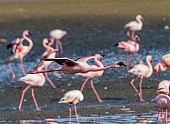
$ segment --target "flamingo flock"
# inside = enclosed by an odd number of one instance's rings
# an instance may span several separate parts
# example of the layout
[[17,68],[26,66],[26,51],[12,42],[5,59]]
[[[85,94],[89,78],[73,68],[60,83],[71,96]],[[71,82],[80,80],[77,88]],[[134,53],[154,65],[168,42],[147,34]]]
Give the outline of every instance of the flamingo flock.
[[[23,59],[31,50],[33,46],[33,41],[28,36],[32,34],[30,31],[26,30],[23,33],[21,38],[17,38],[7,45],[7,49],[11,49],[11,56],[7,64],[12,75],[10,79],[14,80],[16,76],[12,67],[10,63],[15,60],[20,59],[20,67],[24,76],[17,80],[24,83],[28,85],[23,91],[21,97],[18,107],[19,112],[21,109],[25,93],[31,88],[31,92],[34,103],[36,107],[36,110],[40,111],[36,98],[35,99],[34,87],[43,87],[46,81],[47,80],[53,88],[56,88],[55,84],[51,80],[48,75],[48,72],[52,72],[57,71],[64,74],[71,74],[79,76],[85,78],[84,82],[83,82],[81,87],[77,90],[72,90],[65,93],[58,103],[66,103],[70,105],[69,112],[69,123],[71,123],[72,110],[71,107],[73,104],[78,124],[80,123],[78,117],[77,109],[76,106],[79,102],[84,100],[83,90],[89,79],[90,83],[92,89],[98,100],[98,102],[103,102],[101,98],[96,90],[93,82],[93,78],[101,77],[103,75],[104,71],[110,68],[118,68],[122,66],[127,67],[127,73],[135,76],[130,83],[132,87],[138,96],[140,102],[144,101],[142,93],[142,88],[143,78],[150,78],[153,72],[158,75],[159,70],[166,71],[170,65],[170,54],[165,54],[162,58],[160,62],[155,65],[155,67],[152,66],[152,56],[147,54],[146,59],[146,64],[141,63],[137,64],[133,64],[132,55],[138,52],[140,44],[139,41],[140,40],[139,36],[134,32],[142,30],[143,24],[143,18],[140,14],[136,16],[136,21],[132,21],[123,26],[128,30],[126,34],[128,35],[130,39],[126,41],[122,41],[118,42],[116,46],[121,49],[123,53],[127,55],[129,59],[125,62],[120,61],[112,63],[106,66],[103,65],[102,60],[105,57],[98,53],[94,55],[81,57],[75,60],[67,57],[61,57],[63,52],[63,48],[61,40],[67,33],[66,31],[59,29],[52,30],[49,34],[50,38],[43,38],[42,44],[45,49],[44,53],[43,53],[35,67],[27,73],[25,72],[23,63]],[[164,111],[165,111],[164,116],[164,123],[168,123],[167,119],[168,115],[167,110],[170,109],[170,98],[169,94],[170,84],[170,80],[164,80],[159,83],[157,93],[159,94],[155,98],[151,100],[156,107],[160,110]],[[54,62],[60,66],[56,68],[49,69],[47,68]],[[136,78],[140,79],[139,85],[139,89],[133,84]],[[158,120],[161,114],[159,110],[157,116],[157,124]],[[92,65],[87,62],[93,60],[95,64]],[[27,46],[22,43],[25,41],[29,42]],[[52,46],[56,41],[56,46],[54,49],[53,46]],[[130,67],[128,62],[128,61],[130,61]]]

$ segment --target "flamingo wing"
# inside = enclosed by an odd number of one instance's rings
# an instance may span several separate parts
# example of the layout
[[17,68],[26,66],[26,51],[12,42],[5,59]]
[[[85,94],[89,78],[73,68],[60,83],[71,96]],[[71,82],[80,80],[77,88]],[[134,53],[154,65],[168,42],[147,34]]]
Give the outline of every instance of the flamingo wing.
[[86,57],[82,57],[75,60],[75,61],[80,62],[86,62],[91,59],[95,58],[95,56],[84,56]]
[[170,54],[167,54],[162,57],[162,61],[167,65],[170,66]]
[[45,61],[54,61],[59,64],[62,65],[73,66],[79,64],[77,62],[71,59],[64,57],[66,58],[57,58],[45,59]]
[[134,68],[133,68],[130,70],[128,72],[138,76],[145,76],[149,71],[149,70],[148,66],[147,66],[143,64],[137,64],[139,65],[135,65]]

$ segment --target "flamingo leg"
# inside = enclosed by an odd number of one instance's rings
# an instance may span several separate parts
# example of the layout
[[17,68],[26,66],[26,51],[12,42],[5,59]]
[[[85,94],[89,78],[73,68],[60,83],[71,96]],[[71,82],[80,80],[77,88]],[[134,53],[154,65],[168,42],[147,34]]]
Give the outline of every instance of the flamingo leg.
[[160,109],[157,114],[156,124],[158,124],[158,120],[160,115]]
[[168,123],[167,116],[168,112],[167,114],[167,110],[166,108],[164,115],[164,123],[167,124]]
[[[57,88],[56,87],[54,84],[48,76],[47,72],[46,74],[45,72],[45,76],[47,80],[53,88]],[[46,68],[47,70],[47,67]]]
[[134,84],[135,79],[136,78],[132,79],[130,83],[133,88],[138,95],[139,93],[135,85]]
[[128,73],[129,67],[129,63],[128,54],[126,54],[126,59],[127,57],[126,64],[127,66],[126,69]]
[[79,120],[77,111],[76,104],[74,104],[74,108],[76,116],[77,122],[79,124]]
[[69,124],[71,124],[71,120],[72,112],[71,104],[69,104]]
[[89,79],[90,78],[86,78],[81,87],[80,91],[82,92],[84,88],[85,85]]
[[34,92],[34,91],[33,87],[31,90],[32,94],[32,97],[35,104],[37,110],[40,111],[40,110],[37,103]]
[[135,35],[134,37],[135,31],[132,31],[131,34],[131,38],[134,42],[135,40]]
[[20,67],[22,71],[22,72],[24,75],[25,77],[26,73],[24,69],[23,63],[23,59],[20,59]]
[[130,65],[133,66],[132,54],[130,54],[129,57],[130,61]]
[[7,64],[9,68],[12,75],[11,79],[14,80],[15,78],[15,74],[10,63],[12,61],[8,61]]
[[25,92],[32,86],[30,85],[28,86],[23,90],[22,94],[18,108],[20,112],[22,104],[24,98]]
[[143,101],[142,94],[142,79],[144,78],[140,78],[140,84],[139,85],[140,91],[138,95],[140,99],[140,101]]
[[90,83],[93,90],[99,102],[103,102],[102,101],[96,90],[94,86],[93,81],[94,80],[90,79]]

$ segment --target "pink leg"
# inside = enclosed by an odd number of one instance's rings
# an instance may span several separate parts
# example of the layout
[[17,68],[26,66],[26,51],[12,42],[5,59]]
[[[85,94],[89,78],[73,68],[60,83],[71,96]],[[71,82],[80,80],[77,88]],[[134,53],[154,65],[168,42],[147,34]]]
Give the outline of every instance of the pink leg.
[[126,68],[128,73],[129,67],[129,63],[128,54],[126,54],[127,57],[125,58],[127,58],[126,63],[127,67]]
[[76,104],[74,104],[75,113],[76,115],[77,123],[79,124],[79,120],[77,111],[76,106]]
[[86,78],[81,87],[80,91],[82,92],[84,88],[85,85],[89,79],[90,78]]
[[133,66],[132,55],[131,53],[129,56],[130,61],[130,65]]
[[167,114],[167,110],[166,108],[164,115],[164,123],[167,124],[168,123],[167,116],[168,112]]
[[23,59],[20,59],[20,67],[22,71],[22,72],[24,75],[25,77],[26,73],[24,69],[23,63]]
[[136,78],[132,79],[130,83],[137,94],[139,94],[138,90],[137,89],[134,84],[135,79]]
[[160,109],[157,114],[157,117],[156,124],[158,124],[158,120],[160,115]]
[[[52,82],[48,76],[47,72],[46,74],[45,72],[45,76],[47,80],[53,88],[57,88],[56,87],[53,82]],[[46,69],[47,71],[47,66]]]
[[40,111],[40,110],[37,103],[34,93],[34,89],[33,88],[31,89],[32,93],[32,97],[35,104],[37,110]]
[[102,101],[97,92],[94,86],[93,81],[94,80],[90,79],[91,86],[99,102],[103,102]]
[[24,98],[25,92],[32,86],[30,85],[28,86],[23,90],[22,94],[18,108],[20,112],[22,104]]
[[131,35],[131,39],[134,41],[136,41],[134,34],[135,34],[135,31],[132,31]]
[[9,61],[8,63],[7,61],[8,68],[9,66],[10,71],[12,74],[12,75],[11,79],[14,80],[15,78],[15,74],[12,68],[10,63],[12,61]]
[[71,122],[72,110],[70,103],[69,105],[69,124],[71,124]]
[[140,85],[139,83],[140,93],[138,95],[140,99],[140,101],[143,101],[142,94],[142,79],[144,78],[140,78]]

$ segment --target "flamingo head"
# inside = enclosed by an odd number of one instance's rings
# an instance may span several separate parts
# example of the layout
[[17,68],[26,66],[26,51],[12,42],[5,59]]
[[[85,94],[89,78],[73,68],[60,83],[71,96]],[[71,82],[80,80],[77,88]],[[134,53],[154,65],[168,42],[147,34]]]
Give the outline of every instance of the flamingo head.
[[143,17],[141,15],[137,15],[136,18],[136,20],[140,20],[143,21]]
[[32,37],[32,33],[30,31],[26,30],[23,32],[23,35],[31,35]]
[[135,40],[136,42],[140,41],[140,39],[138,35],[135,35]]
[[146,59],[149,60],[150,63],[152,63],[152,56],[151,55],[147,55]]
[[128,66],[123,62],[115,62],[112,66],[113,68],[117,68],[121,66]]

